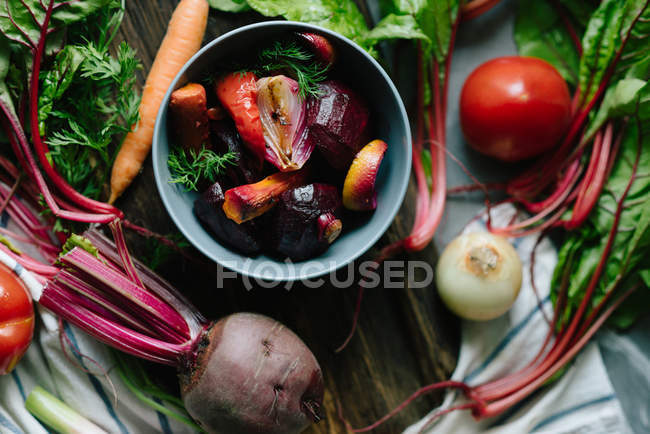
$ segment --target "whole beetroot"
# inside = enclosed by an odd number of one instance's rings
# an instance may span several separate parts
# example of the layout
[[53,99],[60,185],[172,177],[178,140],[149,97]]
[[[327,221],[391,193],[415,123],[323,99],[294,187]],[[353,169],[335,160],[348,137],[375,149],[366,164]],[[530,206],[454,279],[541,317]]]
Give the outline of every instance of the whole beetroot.
[[300,433],[312,423],[320,420],[320,409],[323,397],[323,377],[318,362],[302,340],[290,330],[275,320],[258,314],[246,313],[237,313],[222,319],[214,324],[206,333],[193,360],[188,363],[187,373],[180,375],[181,392],[187,411],[207,432],[235,434],[285,434]]

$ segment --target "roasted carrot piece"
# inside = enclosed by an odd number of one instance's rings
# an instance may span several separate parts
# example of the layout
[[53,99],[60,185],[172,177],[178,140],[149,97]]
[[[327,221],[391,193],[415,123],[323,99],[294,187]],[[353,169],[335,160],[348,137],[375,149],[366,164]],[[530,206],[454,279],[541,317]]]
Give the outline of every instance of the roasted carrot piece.
[[202,146],[208,141],[209,135],[209,121],[208,116],[206,90],[201,84],[195,83],[190,83],[176,90],[171,95],[169,106],[169,114],[172,128],[173,144],[189,149],[200,150]]
[[306,167],[293,172],[278,172],[271,175],[256,183],[243,185],[230,189],[225,192],[225,200],[223,206],[223,210],[227,217],[239,224],[250,220],[263,214],[272,208],[276,204],[279,195],[288,190],[303,185],[306,181],[308,172]]

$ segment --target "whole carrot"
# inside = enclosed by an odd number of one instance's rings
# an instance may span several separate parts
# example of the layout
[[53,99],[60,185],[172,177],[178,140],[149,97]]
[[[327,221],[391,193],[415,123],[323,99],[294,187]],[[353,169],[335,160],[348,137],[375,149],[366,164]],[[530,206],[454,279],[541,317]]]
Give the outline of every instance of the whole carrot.
[[206,27],[209,5],[206,0],[181,0],[177,6],[170,20],[166,34],[160,46],[144,86],[140,108],[140,122],[127,134],[113,165],[111,177],[111,191],[109,203],[113,203],[130,184],[138,173],[151,147],[154,126],[157,113],[166,92],[174,78],[186,62],[197,52],[200,47]]

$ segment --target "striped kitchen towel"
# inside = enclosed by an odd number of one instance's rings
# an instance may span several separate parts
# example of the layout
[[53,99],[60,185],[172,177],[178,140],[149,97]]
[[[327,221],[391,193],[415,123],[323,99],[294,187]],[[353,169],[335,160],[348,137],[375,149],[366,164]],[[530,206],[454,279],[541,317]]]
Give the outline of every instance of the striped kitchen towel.
[[[558,434],[563,433],[615,434],[631,432],[606,371],[597,344],[591,341],[583,350],[560,379],[551,385],[541,389],[500,416],[477,422],[467,410],[452,412],[442,417],[425,432],[431,434],[455,434],[484,433],[517,434],[533,432]],[[452,378],[473,385],[496,379],[523,367],[535,357],[548,331],[546,318],[551,319],[553,314],[550,298],[550,282],[558,255],[549,239],[543,240],[536,249],[534,273],[539,298],[534,294],[530,277],[530,259],[537,235],[511,240],[521,259],[524,271],[521,291],[511,310],[497,319],[487,322],[462,321],[462,340],[458,362]],[[429,418],[438,412],[453,405],[459,397],[455,391],[449,391],[440,407],[433,410],[422,420],[408,428],[405,432],[411,434],[420,432]],[[513,218],[515,210],[512,205],[506,204],[492,209],[492,218],[495,226],[504,226]],[[465,228],[465,232],[485,231],[485,220],[476,219]]]
[[[39,308],[37,326],[32,344],[24,357],[9,375],[0,376],[0,434],[48,434],[48,430],[25,409],[24,402],[31,390],[38,385],[52,393],[78,412],[109,433],[125,434],[156,433],[185,433],[194,432],[189,427],[143,404],[126,388],[113,368],[115,364],[111,351],[104,345],[74,326],[65,324],[62,332],[76,351],[69,349],[67,358],[62,351],[57,320],[51,313]],[[39,293],[40,284],[26,271],[9,256],[0,251],[0,261],[16,271],[32,293]],[[4,214],[0,221],[0,226],[16,232],[21,231],[10,222]],[[20,245],[21,249],[33,257],[39,257],[37,250],[28,245]],[[113,385],[112,387],[96,365],[107,371]],[[86,355],[96,361],[97,365],[83,358],[81,354]],[[116,402],[113,393],[114,385],[117,398]]]

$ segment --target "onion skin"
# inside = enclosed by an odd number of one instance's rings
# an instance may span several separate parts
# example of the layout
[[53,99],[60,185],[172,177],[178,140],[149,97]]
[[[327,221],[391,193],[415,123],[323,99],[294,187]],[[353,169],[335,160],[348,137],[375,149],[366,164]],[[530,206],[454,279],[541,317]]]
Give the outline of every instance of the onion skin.
[[299,170],[309,158],[314,148],[314,142],[309,139],[306,121],[306,113],[307,107],[305,99],[299,95],[299,86],[296,81],[283,75],[272,76],[257,80],[257,103],[266,146],[265,159],[283,172]]
[[377,205],[375,183],[377,174],[387,148],[387,144],[381,140],[374,140],[369,143],[357,154],[350,167],[344,182],[343,193],[343,204],[345,208],[356,211],[366,211],[376,209]]
[[452,312],[466,319],[481,321],[493,319],[503,314],[512,306],[518,295],[522,280],[522,265],[516,251],[505,238],[486,232],[462,234],[446,247],[439,259],[436,276],[438,290],[442,300]]
[[320,418],[324,390],[322,373],[317,361],[309,349],[300,338],[277,321],[261,315],[249,313],[237,313],[220,320],[209,329],[199,344],[194,359],[180,376],[182,398],[187,410],[194,420],[210,433],[247,434],[298,434]]

